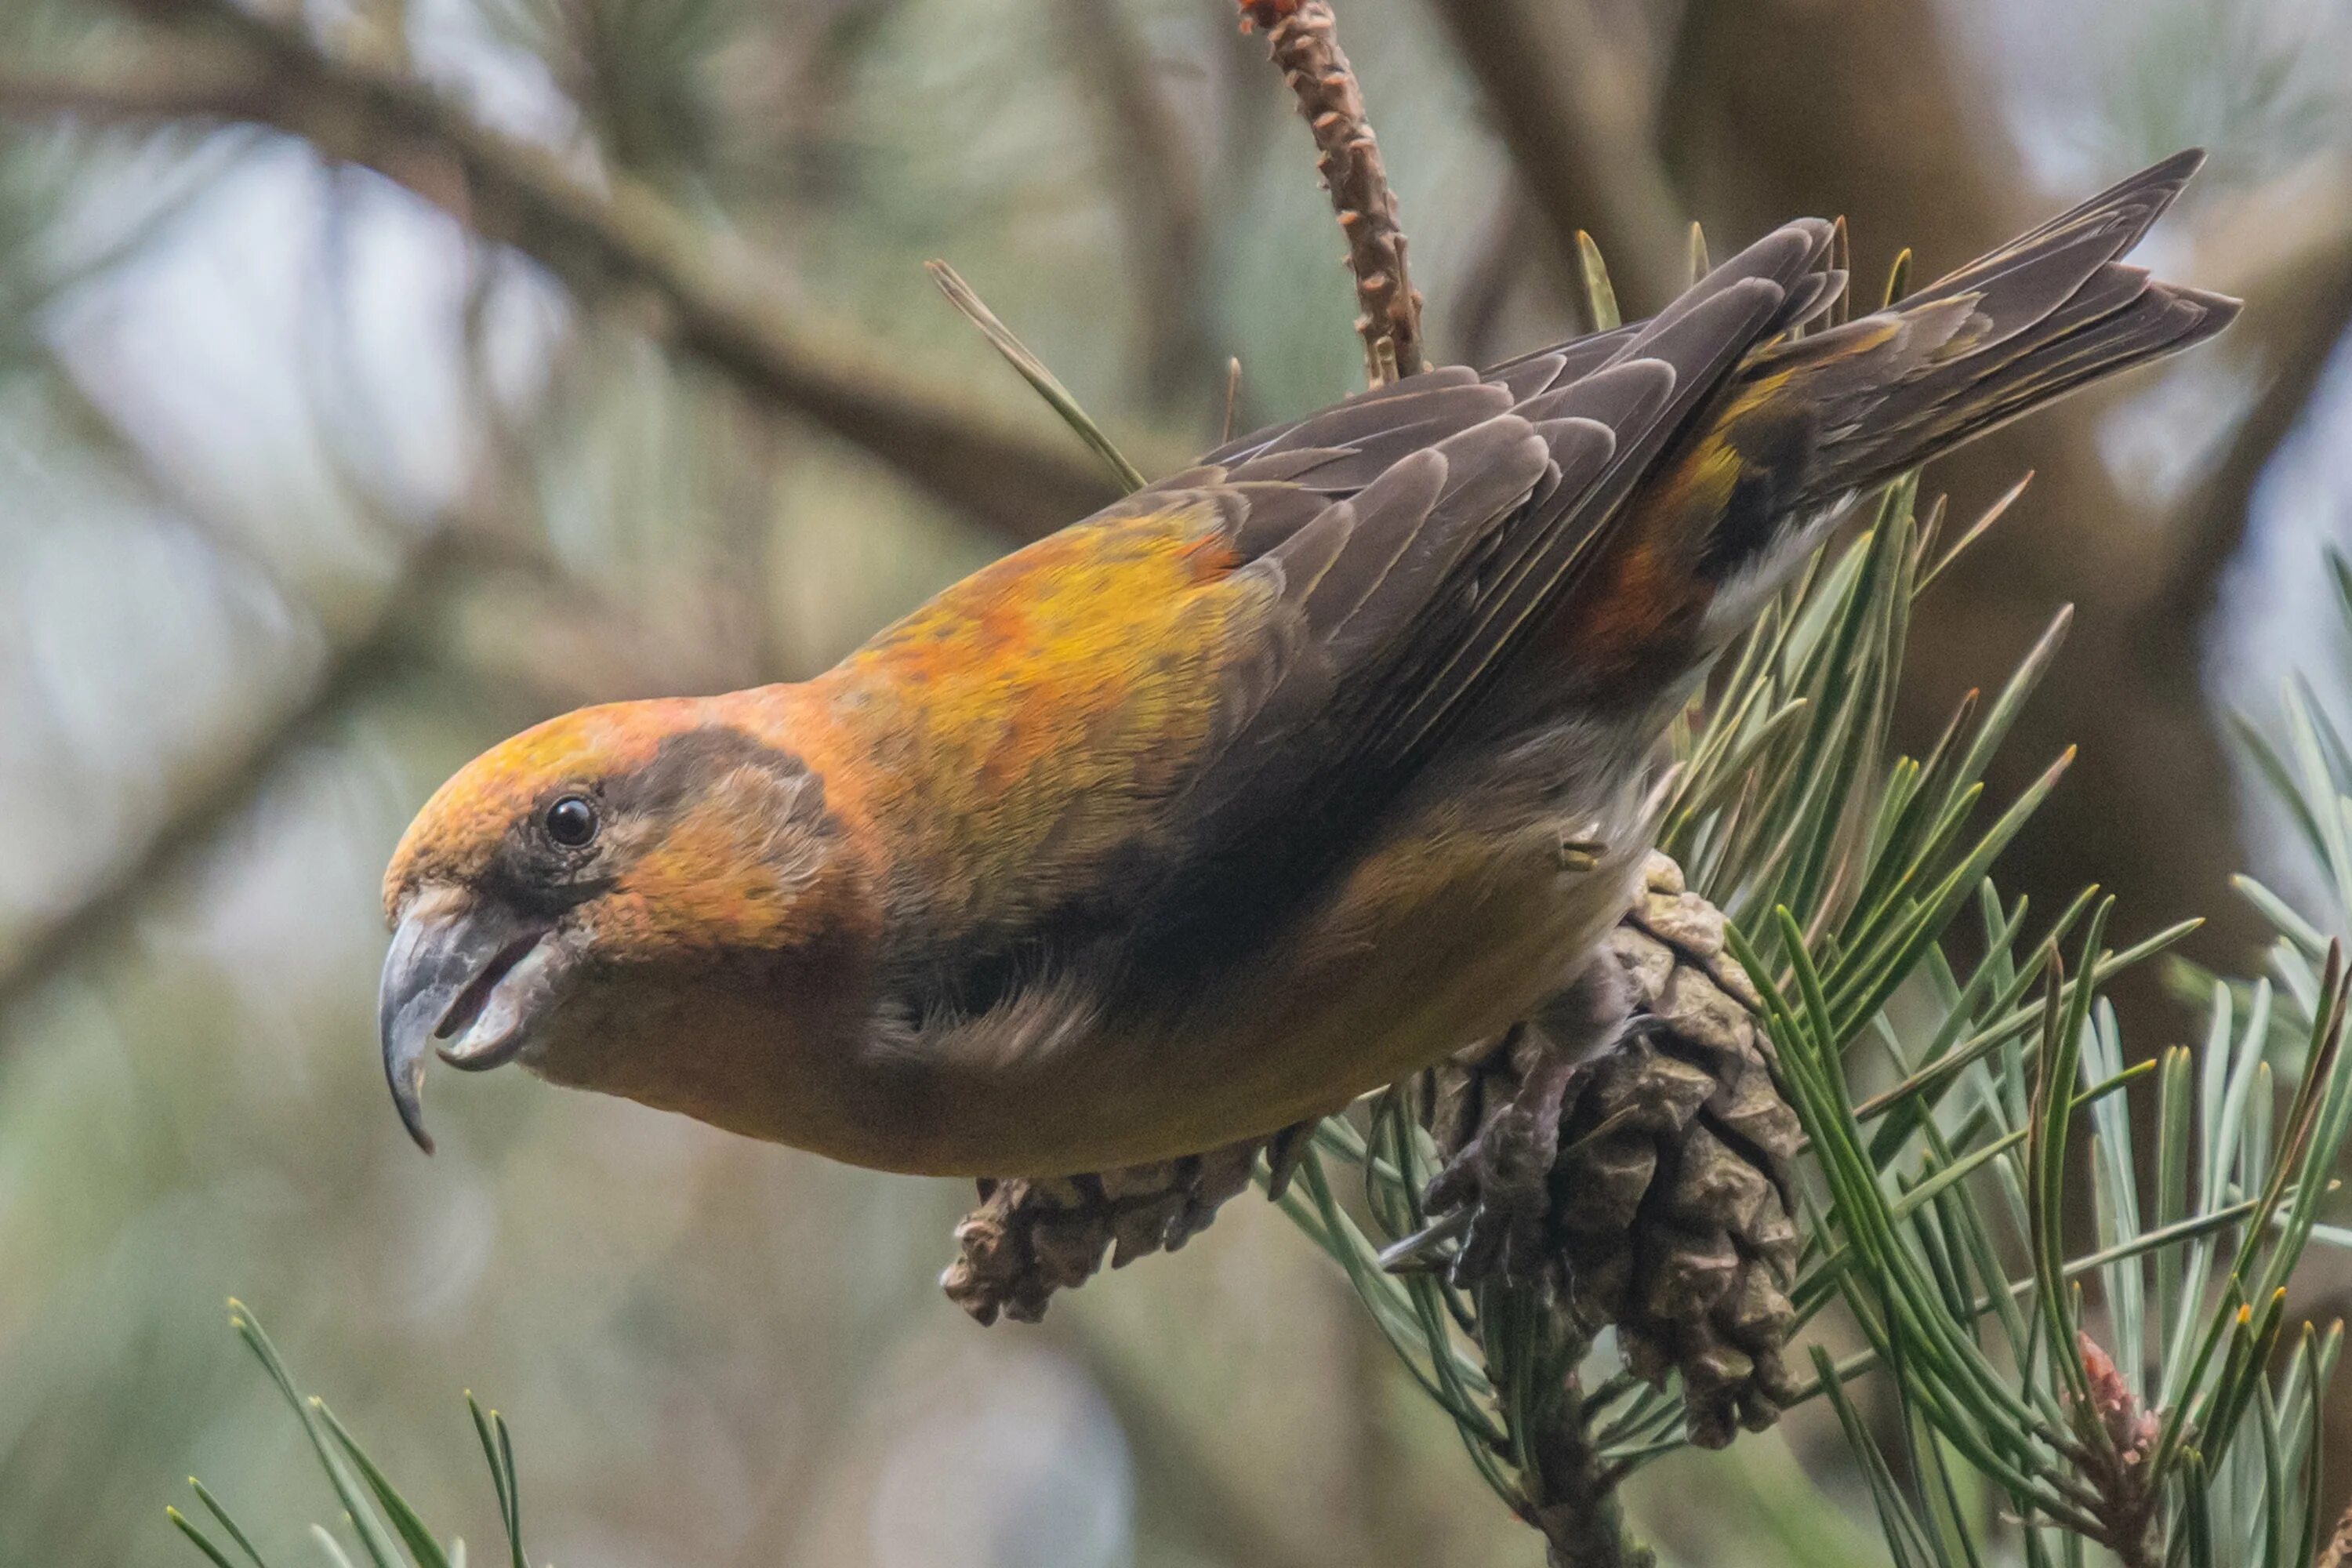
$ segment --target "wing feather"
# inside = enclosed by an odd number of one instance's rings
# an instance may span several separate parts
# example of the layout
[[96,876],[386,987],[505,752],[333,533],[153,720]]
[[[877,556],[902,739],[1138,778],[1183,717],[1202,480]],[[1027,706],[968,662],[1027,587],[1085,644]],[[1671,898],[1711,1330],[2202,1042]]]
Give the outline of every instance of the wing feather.
[[[1097,805],[1049,802],[1026,816],[1085,821],[1084,852],[1054,861],[1058,916],[1025,895],[1018,910],[1002,910],[976,888],[961,918],[996,933],[978,943],[980,970],[1005,973],[1004,950],[1090,941],[1112,910],[1165,941],[1123,943],[1185,954],[1247,943],[1259,922],[1303,894],[1465,718],[1541,615],[1573,582],[1635,483],[1743,357],[1830,297],[1818,279],[1830,229],[1811,220],[1786,226],[1731,258],[1653,321],[1524,358],[1486,375],[1461,367],[1435,370],[1231,443],[1094,518],[994,567],[964,619],[1010,625],[1031,597],[1048,605],[1066,595],[1070,561],[1133,556],[1132,595],[1181,594],[1201,604],[1171,623],[1214,629],[1213,650],[1154,650],[1150,688],[1123,700],[1208,716],[1160,788],[1136,795],[1119,830]],[[1060,740],[1059,763],[1016,776],[1013,788],[1074,791],[1118,771],[1071,760],[1090,744],[1138,744],[1137,720],[1099,721]],[[992,696],[978,687],[969,724],[985,728]],[[966,975],[949,993],[970,1001],[975,984]],[[1221,563],[1195,571],[1213,545]]]

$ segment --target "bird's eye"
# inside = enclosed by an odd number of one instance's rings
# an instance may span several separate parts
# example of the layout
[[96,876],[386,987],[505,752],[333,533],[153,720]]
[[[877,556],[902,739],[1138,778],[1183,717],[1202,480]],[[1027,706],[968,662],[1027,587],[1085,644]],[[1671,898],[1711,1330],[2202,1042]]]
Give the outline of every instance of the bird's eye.
[[593,804],[583,795],[567,795],[556,800],[547,807],[544,816],[544,827],[550,838],[558,845],[569,848],[583,847],[594,837],[598,827],[598,816]]

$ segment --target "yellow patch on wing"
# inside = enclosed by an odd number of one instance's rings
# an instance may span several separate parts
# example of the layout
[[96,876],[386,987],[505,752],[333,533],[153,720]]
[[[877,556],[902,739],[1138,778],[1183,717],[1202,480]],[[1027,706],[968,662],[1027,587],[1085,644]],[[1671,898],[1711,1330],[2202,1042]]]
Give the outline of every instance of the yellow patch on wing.
[[[1579,679],[1597,684],[1639,680],[1650,664],[1671,665],[1686,656],[1684,640],[1704,614],[1714,589],[1699,574],[1698,563],[1734,497],[1761,433],[1769,430],[1780,399],[1807,395],[1791,384],[1810,371],[1800,342],[1765,349],[1743,374],[1736,390],[1699,431],[1685,441],[1661,468],[1638,487],[1592,571],[1563,605],[1554,624],[1557,642],[1546,668],[1574,670]],[[1853,335],[1841,353],[1863,353],[1879,346],[1901,328],[1891,321]]]
[[1200,503],[1080,525],[1031,546],[955,585],[812,685],[812,692],[865,759],[851,807],[887,838],[899,879],[925,889],[940,917],[982,926],[1033,916],[1072,883],[1097,883],[1116,858],[1148,846],[1164,804],[1191,779],[1216,733],[1224,676],[1259,636],[1267,608],[1265,591],[1241,586],[1216,511]]

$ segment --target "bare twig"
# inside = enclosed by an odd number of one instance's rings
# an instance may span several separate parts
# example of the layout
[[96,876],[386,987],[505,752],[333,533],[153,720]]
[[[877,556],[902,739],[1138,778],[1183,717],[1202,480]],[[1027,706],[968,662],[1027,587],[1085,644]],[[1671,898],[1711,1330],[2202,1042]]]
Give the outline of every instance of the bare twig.
[[387,68],[328,55],[301,32],[222,0],[121,0],[127,7],[190,29],[171,57],[101,81],[0,71],[0,113],[124,122],[208,119],[264,124],[310,142],[326,157],[373,169],[485,235],[533,257],[586,299],[628,288],[653,300],[676,342],[751,389],[871,453],[925,491],[1016,542],[1035,538],[1114,498],[1115,492],[1079,455],[995,420],[965,400],[905,375],[881,352],[803,327],[740,259],[723,255],[717,238],[634,180],[608,173],[600,188],[579,177],[548,150],[493,132],[429,86]]
[[1244,24],[1267,30],[1272,60],[1283,70],[1318,147],[1318,166],[1349,246],[1348,258],[1361,312],[1355,325],[1364,342],[1368,381],[1375,387],[1423,368],[1420,295],[1411,286],[1406,259],[1406,242],[1354,72],[1336,40],[1334,17],[1326,0],[1241,0]]
[[[1346,237],[1361,313],[1355,324],[1365,348],[1368,382],[1376,388],[1423,368],[1419,298],[1411,287],[1398,215],[1353,71],[1335,39],[1332,12],[1325,0],[1240,0],[1244,26],[1267,30],[1271,51],[1314,134],[1319,170]],[[1646,1568],[1652,1557],[1626,1531],[1615,1473],[1599,1452],[1572,1370],[1554,1378],[1549,1369],[1573,1369],[1584,1345],[1563,1304],[1542,1315],[1555,1342],[1533,1378],[1548,1388],[1522,1413],[1531,1426],[1521,1458],[1522,1517],[1546,1537],[1553,1568]],[[1478,1341],[1499,1387],[1510,1380],[1482,1321]],[[1609,294],[1605,279],[1595,287],[1596,300]],[[1533,1349],[1515,1342],[1514,1355]],[[1592,243],[1579,233],[1585,252]],[[1602,277],[1592,260],[1591,277]]]

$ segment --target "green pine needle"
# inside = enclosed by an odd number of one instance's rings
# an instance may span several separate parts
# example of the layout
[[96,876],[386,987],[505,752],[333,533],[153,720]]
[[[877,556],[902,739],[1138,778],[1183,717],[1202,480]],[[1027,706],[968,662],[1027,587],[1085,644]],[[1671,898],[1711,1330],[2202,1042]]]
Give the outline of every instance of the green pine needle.
[[1577,236],[1578,254],[1581,281],[1589,317],[1595,332],[1612,331],[1622,323],[1620,310],[1605,262],[1596,243],[1589,233],[1579,229]]
[[[419,1513],[322,1400],[302,1394],[278,1349],[249,1309],[231,1299],[231,1326],[257,1360],[301,1424],[313,1454],[341,1506],[342,1521],[354,1532],[371,1568],[466,1568],[462,1542],[445,1551]],[[503,1529],[509,1543],[511,1568],[529,1568],[523,1551],[512,1445],[505,1423],[496,1411],[485,1413],[467,1394],[467,1404],[488,1464]],[[189,1484],[207,1512],[256,1568],[268,1568],[247,1535],[202,1482],[191,1477]],[[173,1524],[217,1568],[238,1568],[205,1532],[175,1509],[166,1509]],[[313,1534],[329,1558],[341,1568],[354,1568],[339,1540],[322,1525],[312,1525]]]
[[927,262],[926,268],[945,298],[981,331],[991,344],[1108,467],[1129,494],[1144,488],[1148,481],[1086,412],[1057,377],[996,317],[964,279],[944,259]]

